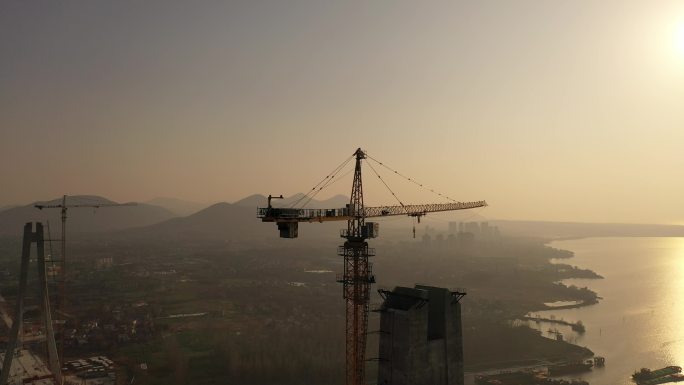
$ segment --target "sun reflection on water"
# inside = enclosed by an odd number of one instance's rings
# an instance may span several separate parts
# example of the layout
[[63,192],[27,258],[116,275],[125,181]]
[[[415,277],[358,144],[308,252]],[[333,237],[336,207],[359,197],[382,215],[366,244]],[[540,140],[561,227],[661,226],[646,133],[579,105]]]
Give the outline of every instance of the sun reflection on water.
[[672,267],[672,275],[663,278],[668,280],[665,286],[667,289],[664,295],[668,297],[663,302],[665,305],[664,313],[666,316],[657,322],[662,322],[662,332],[668,334],[661,336],[661,341],[666,341],[661,344],[662,353],[672,364],[684,366],[684,300],[684,260],[684,238],[671,238],[667,240],[671,254],[668,258]]
[[[633,385],[630,375],[643,367],[654,369],[670,365],[684,366],[684,300],[684,244],[684,238],[598,238],[554,243],[553,246],[575,251],[575,259],[573,263],[601,274],[605,279],[590,281],[584,284],[604,298],[596,305],[572,309],[546,312],[570,320],[582,320],[587,328],[585,335],[575,335],[577,344],[589,347],[595,354],[606,357],[606,367],[580,376],[594,385]],[[562,332],[569,337],[575,336],[571,330]]]

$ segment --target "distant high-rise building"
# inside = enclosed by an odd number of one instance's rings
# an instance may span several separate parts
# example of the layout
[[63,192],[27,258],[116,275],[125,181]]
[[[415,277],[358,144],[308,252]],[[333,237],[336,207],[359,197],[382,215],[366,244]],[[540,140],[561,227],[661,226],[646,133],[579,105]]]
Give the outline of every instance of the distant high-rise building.
[[439,233],[441,234],[436,235],[434,243],[436,248],[443,248],[445,245],[444,237],[443,234]]
[[475,235],[473,233],[469,232],[463,232],[458,234],[457,239],[460,246],[468,246],[473,244],[475,239]]
[[477,222],[468,222],[466,223],[465,224],[465,232],[468,232],[473,234],[478,235],[481,233],[480,224]]
[[448,233],[450,234],[454,234],[458,232],[460,230],[458,229],[459,223],[454,221],[450,221],[448,224]]
[[378,380],[378,385],[464,385],[463,358],[463,342],[460,300],[465,293],[453,292],[443,288],[417,285],[415,288],[397,287],[392,291],[381,291],[384,301],[381,308]]
[[429,246],[431,243],[431,236],[429,234],[425,233],[422,237],[422,242],[425,246]]
[[480,227],[481,232],[484,237],[488,237],[491,236],[491,227],[490,227],[488,222],[481,222]]
[[452,234],[454,233],[448,235],[446,243],[448,248],[451,249],[455,248],[458,244],[457,242],[457,238],[456,234]]

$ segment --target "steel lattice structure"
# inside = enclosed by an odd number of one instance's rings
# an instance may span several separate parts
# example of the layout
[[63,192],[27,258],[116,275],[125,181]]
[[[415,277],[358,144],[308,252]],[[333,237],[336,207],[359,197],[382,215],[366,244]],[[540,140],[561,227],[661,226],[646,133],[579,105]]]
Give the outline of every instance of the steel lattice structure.
[[375,282],[372,272],[372,266],[369,261],[370,254],[367,241],[368,232],[364,231],[365,225],[365,215],[361,174],[361,162],[366,156],[360,148],[355,152],[356,160],[354,177],[349,209],[347,232],[343,235],[347,239],[342,248],[340,255],[344,257],[344,274],[341,281],[343,285],[343,295],[346,305],[346,385],[360,385],[365,384],[365,354],[370,294],[370,285]]
[[[370,294],[370,287],[375,281],[369,257],[376,255],[374,249],[368,247],[367,239],[377,237],[377,223],[366,222],[366,218],[405,215],[419,218],[428,213],[478,208],[487,206],[486,201],[441,203],[431,204],[365,207],[364,203],[361,168],[363,160],[368,156],[359,147],[354,154],[356,161],[350,201],[346,208],[320,209],[286,208],[271,207],[271,198],[282,199],[282,195],[278,197],[269,196],[269,205],[265,208],[257,208],[257,217],[264,222],[276,222],[280,231],[280,236],[286,238],[296,238],[298,234],[298,222],[347,221],[347,228],[341,231],[341,236],[346,239],[343,246],[338,247],[338,254],[344,258],[344,271],[337,281],[343,284],[343,295],[346,311],[346,385],[365,385],[365,360]],[[334,173],[324,179],[323,187],[316,189],[322,182],[311,190],[318,192],[324,188],[342,167],[337,167]]]
[[[317,222],[349,220],[353,218],[349,208],[321,209],[279,208],[266,208],[257,208],[257,217],[266,222],[284,222],[288,221],[297,222]],[[430,213],[478,208],[487,206],[486,201],[475,201],[473,202],[463,202],[430,204],[381,206],[373,207],[363,207],[364,218],[370,218],[401,215],[420,216]]]

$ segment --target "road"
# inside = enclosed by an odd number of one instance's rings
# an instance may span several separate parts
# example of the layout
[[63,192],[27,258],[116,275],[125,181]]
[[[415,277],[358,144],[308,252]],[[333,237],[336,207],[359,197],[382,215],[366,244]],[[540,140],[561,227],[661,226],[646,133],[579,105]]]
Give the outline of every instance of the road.
[[7,327],[9,329],[11,329],[12,323],[12,318],[8,315],[7,310],[7,303],[4,298],[0,295],[0,317]]
[[[13,321],[7,311],[7,303],[5,299],[0,295],[0,317],[8,329],[10,331]],[[24,335],[21,339],[22,343],[28,344],[31,343],[41,342],[45,340],[45,334],[38,334],[36,335]]]

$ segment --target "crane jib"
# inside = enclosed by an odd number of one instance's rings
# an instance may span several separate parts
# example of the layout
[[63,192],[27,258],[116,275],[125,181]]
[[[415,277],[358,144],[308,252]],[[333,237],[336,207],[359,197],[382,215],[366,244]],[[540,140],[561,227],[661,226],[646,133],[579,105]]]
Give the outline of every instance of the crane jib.
[[[261,218],[263,222],[313,222],[336,221],[349,220],[351,217],[349,208],[321,209],[283,208],[266,207],[257,209],[257,218]],[[363,213],[365,218],[402,215],[417,216],[424,215],[428,213],[470,209],[488,206],[486,201],[477,201],[473,202],[462,202],[412,205],[392,206],[365,207]]]

